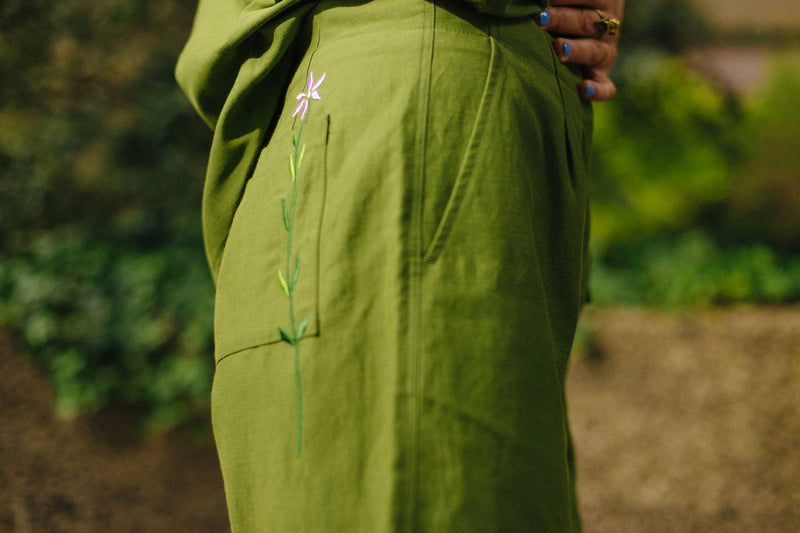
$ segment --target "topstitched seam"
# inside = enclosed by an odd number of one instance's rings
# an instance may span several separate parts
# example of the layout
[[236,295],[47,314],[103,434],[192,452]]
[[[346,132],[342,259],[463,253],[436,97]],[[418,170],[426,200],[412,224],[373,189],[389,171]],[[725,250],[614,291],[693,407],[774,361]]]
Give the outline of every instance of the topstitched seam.
[[421,1],[423,29],[420,54],[419,111],[416,153],[417,167],[415,171],[416,178],[414,184],[413,223],[417,226],[412,230],[413,240],[413,253],[408,257],[409,265],[409,287],[410,295],[409,308],[411,352],[408,381],[411,404],[411,447],[409,495],[409,531],[416,533],[419,529],[421,430],[421,395],[423,379],[421,368],[422,350],[422,315],[421,311],[422,279],[421,251],[423,246],[422,219],[424,196],[424,185],[426,177],[428,120],[430,105],[430,88],[433,64],[433,52],[435,44],[436,22],[436,1],[430,3]]
[[[369,36],[380,35],[384,40],[388,32],[376,30],[329,39],[326,39],[325,43],[319,46],[320,50],[328,46],[345,41],[364,38]],[[449,28],[437,28],[436,33],[450,33],[468,35],[477,38],[485,38],[486,34],[477,31],[473,32]],[[425,28],[406,28],[404,29],[392,29],[389,33],[393,34],[416,33],[424,33]]]
[[[528,217],[530,226],[530,232],[533,243],[532,249],[534,254],[537,275],[539,279],[541,291],[543,297],[544,313],[546,319],[548,335],[552,351],[553,358],[551,361],[556,380],[560,382],[560,374],[557,362],[554,360],[558,353],[551,317],[548,298],[548,294],[541,267],[541,263],[536,245],[536,233],[535,229],[532,225],[533,221],[533,216]],[[560,63],[557,58],[554,51],[550,50],[554,62],[553,67],[553,71],[562,99],[563,109],[566,109],[563,92],[558,72]],[[562,431],[564,455],[564,471],[569,471],[569,466],[566,451],[568,447],[568,442],[566,422],[566,415],[562,419]],[[567,495],[568,507],[564,510],[570,521],[572,515],[569,511],[569,506],[574,504],[569,489]],[[559,397],[561,411],[566,414],[566,401],[563,393]],[[531,209],[534,209],[534,199],[530,198]],[[566,118],[565,120],[565,130],[566,128]]]

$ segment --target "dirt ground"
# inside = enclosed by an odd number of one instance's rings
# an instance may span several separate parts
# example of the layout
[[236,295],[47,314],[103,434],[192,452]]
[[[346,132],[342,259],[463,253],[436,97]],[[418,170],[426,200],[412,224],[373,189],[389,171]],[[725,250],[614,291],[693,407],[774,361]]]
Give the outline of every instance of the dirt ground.
[[222,483],[215,454],[210,444],[202,445],[184,437],[169,434],[143,443],[137,434],[134,413],[123,412],[107,413],[88,420],[69,422],[54,420],[51,409],[52,396],[46,381],[29,366],[26,358],[7,339],[0,336],[0,506],[0,533],[139,533],[224,532],[227,528]]
[[584,316],[584,326],[595,332],[593,356],[574,359],[568,384],[573,433],[578,447],[579,494],[587,533],[626,532],[756,532],[785,533],[800,532],[800,307],[788,308],[746,308],[670,314],[650,311],[624,310],[592,310]]
[[[795,533],[800,525],[800,308],[738,308],[732,309],[670,313],[630,309],[590,309],[582,321],[588,334],[587,349],[575,354],[568,389],[573,431],[578,447],[579,488],[586,532],[752,532]],[[0,511],[0,531],[20,533],[195,532],[225,532],[227,528],[221,482],[213,448],[174,434],[139,443],[130,429],[131,414],[115,413],[70,423],[54,421],[50,413],[51,396],[45,381],[31,369],[10,341],[0,340]]]

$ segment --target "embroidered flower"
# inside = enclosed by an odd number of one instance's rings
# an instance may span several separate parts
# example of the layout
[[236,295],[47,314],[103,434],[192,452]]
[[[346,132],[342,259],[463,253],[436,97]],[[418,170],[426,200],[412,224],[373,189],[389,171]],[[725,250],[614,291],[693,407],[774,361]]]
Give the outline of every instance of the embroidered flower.
[[320,100],[321,98],[317,90],[324,80],[326,75],[325,72],[316,82],[314,81],[313,72],[310,72],[307,84],[306,91],[298,94],[296,98],[299,102],[292,116],[295,117],[299,112],[301,120],[304,120],[311,100]]
[[296,98],[299,102],[292,116],[300,115],[302,121],[298,134],[292,136],[293,153],[289,157],[289,168],[292,185],[291,201],[282,200],[282,215],[284,228],[287,233],[287,251],[285,267],[286,276],[282,268],[278,268],[278,281],[282,290],[288,299],[290,328],[278,327],[281,340],[293,347],[295,359],[295,373],[297,392],[298,415],[296,452],[298,456],[301,450],[303,401],[300,367],[300,344],[305,334],[309,321],[307,314],[298,324],[295,306],[295,289],[300,273],[300,259],[298,254],[293,252],[294,221],[298,202],[298,190],[299,172],[305,151],[305,146],[302,142],[302,136],[306,123],[306,117],[310,101],[322,99],[317,90],[326,77],[325,72],[315,83],[313,73],[310,72],[305,92],[298,94]]

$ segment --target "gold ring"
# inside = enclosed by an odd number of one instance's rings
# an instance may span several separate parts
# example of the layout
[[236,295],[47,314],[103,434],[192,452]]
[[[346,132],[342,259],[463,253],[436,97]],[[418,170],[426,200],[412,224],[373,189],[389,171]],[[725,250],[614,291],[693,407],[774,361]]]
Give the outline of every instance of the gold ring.
[[616,36],[619,32],[621,24],[619,19],[607,17],[603,11],[596,9],[595,12],[601,17],[595,24],[597,31],[594,38],[600,38],[606,36]]

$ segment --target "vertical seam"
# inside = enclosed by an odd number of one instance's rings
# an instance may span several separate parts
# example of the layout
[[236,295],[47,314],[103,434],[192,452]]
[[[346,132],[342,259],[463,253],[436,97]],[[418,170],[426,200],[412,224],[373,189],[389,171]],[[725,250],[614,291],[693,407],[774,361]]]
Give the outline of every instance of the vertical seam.
[[405,356],[398,359],[398,396],[397,434],[399,449],[400,485],[397,489],[398,514],[397,519],[400,532],[414,533],[419,529],[420,483],[420,395],[422,307],[422,208],[424,189],[428,119],[428,111],[430,104],[430,83],[433,58],[433,31],[435,23],[435,8],[433,0],[420,1],[419,24],[420,38],[418,76],[415,113],[416,118],[409,136],[413,141],[412,165],[407,185],[410,217],[399,222],[407,227],[403,232],[407,238],[403,255],[407,295],[404,312],[407,319]]
[[585,160],[586,148],[586,138],[588,134],[590,143],[593,132],[593,124],[587,127],[586,114],[588,105],[588,113],[592,113],[592,104],[587,102],[581,109],[583,116],[580,129],[581,141],[580,147],[582,159],[583,180],[582,209],[583,218],[582,223],[582,236],[580,278],[579,300],[578,305],[579,312],[589,300],[589,278],[591,274],[591,264],[587,267],[586,262],[591,260],[591,254],[589,248],[591,217],[590,208],[591,168],[590,161]]
[[[537,269],[544,297],[544,302],[551,344],[554,370],[561,388],[560,395],[561,408],[564,415],[562,425],[562,430],[564,449],[564,470],[567,474],[568,480],[570,469],[567,455],[568,445],[567,408],[564,387],[558,364],[555,360],[557,353],[545,285],[538,256],[535,245],[534,252],[536,256]],[[553,72],[562,102],[563,124],[567,154],[569,159],[569,139],[567,119],[567,105],[559,72],[560,62],[551,46],[550,51],[553,64]],[[569,485],[566,489],[567,508],[565,511],[567,515],[567,522],[572,530],[573,520],[572,508],[578,503],[573,499],[573,487]],[[583,269],[583,251],[581,251],[581,276]],[[578,294],[582,292],[582,282],[579,278],[579,285]],[[570,162],[570,172],[574,172],[574,165]],[[563,375],[566,376],[566,368]],[[530,229],[533,235],[533,228]],[[568,484],[572,484],[571,479]]]
[[413,183],[412,228],[412,251],[407,257],[409,264],[409,299],[410,353],[407,369],[409,374],[405,380],[410,408],[410,436],[408,444],[410,456],[407,501],[408,518],[407,530],[413,533],[419,529],[420,454],[421,442],[420,431],[421,417],[420,406],[421,384],[421,337],[422,317],[421,306],[422,284],[422,264],[421,257],[423,244],[422,227],[422,211],[426,165],[428,116],[430,103],[430,89],[435,27],[436,6],[435,2],[422,2],[422,35],[420,53],[418,109],[419,115],[417,123],[415,157],[416,162]]
[[[581,200],[582,205],[581,210],[582,217],[581,228],[580,261],[579,276],[578,280],[579,284],[577,299],[578,297],[578,313],[583,306],[588,290],[588,279],[583,278],[588,274],[585,272],[586,268],[585,263],[587,259],[588,245],[587,237],[588,231],[589,202],[588,193],[583,193]],[[566,375],[566,367],[565,372]]]
[[[564,118],[564,132],[571,175],[575,172],[575,162],[571,162],[573,157],[570,153],[570,142],[568,128],[567,106],[561,79],[558,72],[560,64],[555,53],[551,47],[551,55],[553,62],[553,71],[561,99]],[[578,309],[580,309],[583,296],[584,285],[585,239],[587,212],[586,204],[583,209],[582,234],[580,257],[580,276],[578,280]],[[574,490],[573,486],[569,486],[566,493],[568,507],[566,511],[569,526],[571,531],[575,525],[573,521],[573,508],[578,504],[573,498]],[[563,433],[564,437],[564,449],[568,450],[569,440],[567,422],[567,408],[565,394],[562,384],[561,397],[561,406],[564,413]],[[548,324],[550,328],[551,340],[553,344],[553,356],[556,356],[555,344],[550,319],[549,310],[547,310]],[[565,472],[570,473],[569,461],[565,453]],[[567,371],[565,363],[564,374],[564,380]],[[556,372],[558,375],[558,368],[555,361],[552,362],[556,365]],[[547,306],[547,299],[545,294],[545,305]],[[569,483],[572,485],[572,480],[568,477]],[[544,291],[544,284],[542,279],[542,288]]]
[[[566,457],[567,443],[566,408],[566,404],[561,376],[558,365],[555,359],[558,353],[555,341],[548,297],[548,293],[541,267],[541,262],[536,244],[536,234],[535,229],[532,225],[532,221],[533,217],[529,217],[530,232],[533,243],[532,249],[535,257],[535,261],[536,271],[540,286],[543,299],[543,303],[547,326],[549,341],[551,348],[551,355],[550,360],[556,381],[559,385],[560,390],[559,399],[563,415],[562,420],[562,431],[564,455],[564,471],[569,473],[569,465]],[[568,522],[571,521],[571,508],[574,503],[568,486],[566,490],[567,506],[565,510]],[[531,205],[533,205],[533,198],[531,198]]]
[[564,126],[566,132],[566,100],[561,83],[561,79],[558,72],[560,63],[556,54],[554,50],[550,46],[550,53],[553,64],[553,72],[559,92],[561,100],[562,106],[562,111],[564,111]]

